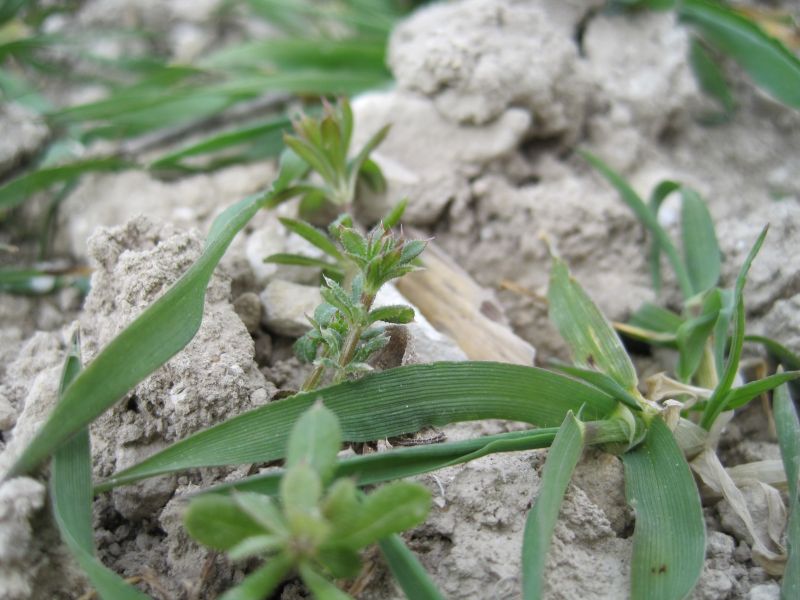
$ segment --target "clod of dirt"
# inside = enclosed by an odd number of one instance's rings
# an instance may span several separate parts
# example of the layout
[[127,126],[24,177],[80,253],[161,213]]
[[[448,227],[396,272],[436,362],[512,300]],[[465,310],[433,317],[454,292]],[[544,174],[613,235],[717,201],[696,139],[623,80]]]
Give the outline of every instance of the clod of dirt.
[[[274,174],[273,168],[263,163],[252,165],[236,166],[207,175],[202,174],[184,178],[174,182],[163,182],[142,171],[127,171],[116,174],[85,177],[77,189],[65,201],[61,214],[64,219],[58,244],[71,255],[81,258],[87,256],[87,240],[97,227],[119,225],[139,215],[145,215],[157,222],[168,222],[186,229],[196,227],[205,232],[214,218],[230,201],[226,199],[240,198],[266,187]],[[232,260],[228,254],[225,262]]]
[[263,324],[271,331],[280,335],[298,337],[310,329],[311,326],[306,315],[313,315],[316,308],[323,301],[318,286],[303,285],[280,279],[272,279],[260,295],[263,310],[262,317]]
[[0,483],[0,599],[5,600],[21,600],[30,598],[40,565],[41,557],[31,551],[33,546],[33,538],[30,520],[44,505],[45,489],[41,483],[29,478],[21,477]]
[[[100,417],[93,426],[93,439],[99,474],[105,476],[138,460],[169,443],[265,402],[275,391],[259,371],[254,359],[253,341],[230,301],[230,280],[218,269],[209,285],[202,325],[193,340],[164,366],[142,382],[125,398]],[[183,232],[170,225],[157,225],[145,217],[138,217],[119,227],[98,230],[89,240],[90,255],[97,267],[92,279],[92,290],[87,298],[83,318],[84,360],[91,360],[97,352],[165,291],[200,256],[201,240],[196,232]],[[114,507],[127,518],[139,518],[146,511],[151,514],[164,504],[174,488],[174,481],[167,478],[131,487],[120,488],[114,492]]]
[[592,96],[592,111],[587,124],[594,150],[616,169],[627,171],[632,169],[667,130],[677,130],[689,124],[690,107],[698,102],[699,92],[687,60],[689,38],[685,29],[677,26],[671,13],[642,11],[639,15],[597,16],[590,21],[583,39],[583,45],[588,65],[598,88]]
[[387,138],[371,156],[382,167],[387,183],[387,192],[379,196],[365,194],[359,199],[357,207],[364,222],[374,222],[384,216],[399,199],[408,197],[409,203],[404,216],[404,223],[418,225],[432,225],[439,219],[449,203],[464,204],[469,196],[468,179],[478,173],[483,165],[508,153],[520,143],[530,123],[529,114],[518,108],[509,108],[491,122],[481,126],[458,125],[439,112],[431,100],[421,95],[404,91],[367,93],[353,100],[356,128],[353,138],[353,147],[359,148],[379,129],[388,123],[394,124]]
[[0,175],[4,174],[38,150],[49,135],[49,129],[39,116],[19,104],[4,102],[0,107],[0,131],[4,132],[0,140]]
[[547,138],[562,136],[571,141],[576,138],[583,121],[589,81],[574,43],[553,28],[542,8],[529,3],[510,0],[468,0],[463,2],[435,4],[418,11],[395,30],[390,41],[389,63],[400,88],[420,92],[432,98],[440,114],[447,119],[461,123],[485,124],[497,119],[511,107],[522,107],[532,116],[532,135]]

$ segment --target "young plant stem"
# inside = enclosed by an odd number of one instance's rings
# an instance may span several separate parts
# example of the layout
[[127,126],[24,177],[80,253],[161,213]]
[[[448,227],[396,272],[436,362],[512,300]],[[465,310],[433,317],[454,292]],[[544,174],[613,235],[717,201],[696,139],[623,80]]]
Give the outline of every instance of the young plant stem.
[[[300,391],[304,392],[316,389],[319,385],[320,380],[326,370],[323,364],[317,364],[302,385]],[[322,355],[327,356],[327,352]]]
[[[354,324],[350,329],[343,345],[338,364],[343,368],[347,366],[352,360],[355,353],[364,330],[363,324]],[[362,293],[361,298],[361,303],[365,313],[368,313],[371,308],[375,298],[375,294]],[[344,372],[342,369],[335,379],[335,383],[340,383],[344,377]]]

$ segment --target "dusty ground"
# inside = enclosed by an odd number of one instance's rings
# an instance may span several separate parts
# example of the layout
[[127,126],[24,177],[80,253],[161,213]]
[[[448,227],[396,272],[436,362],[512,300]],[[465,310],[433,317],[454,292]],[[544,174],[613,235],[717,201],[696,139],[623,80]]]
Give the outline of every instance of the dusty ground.
[[[623,320],[645,300],[656,300],[649,286],[643,230],[613,192],[573,151],[588,147],[624,173],[643,195],[664,177],[692,184],[703,194],[718,225],[727,285],[763,224],[772,224],[767,242],[753,268],[746,294],[750,330],[770,336],[800,352],[800,263],[793,259],[800,242],[800,114],[784,108],[750,87],[732,65],[740,108],[731,122],[713,127],[701,126],[697,118],[711,107],[698,91],[686,62],[687,34],[667,15],[585,17],[595,1],[467,0],[421,10],[398,28],[391,41],[390,61],[397,88],[355,100],[358,141],[390,120],[394,129],[376,154],[390,183],[387,197],[365,199],[358,210],[366,221],[402,195],[409,197],[408,223],[422,228],[482,285],[495,290],[515,332],[536,347],[539,362],[564,354],[563,346],[547,318],[544,297],[549,264],[539,233],[545,233],[610,319]],[[29,438],[53,401],[67,333],[79,321],[87,360],[179,276],[199,252],[208,224],[223,206],[268,184],[275,166],[264,163],[164,183],[141,171],[87,178],[66,201],[57,245],[62,253],[93,265],[92,291],[84,301],[70,290],[37,301],[0,295],[0,425],[4,466]],[[313,272],[262,264],[262,257],[277,251],[312,251],[267,213],[259,215],[234,243],[211,283],[202,330],[188,347],[99,420],[92,429],[96,476],[109,474],[190,433],[268,401],[281,388],[296,388],[303,375],[289,348],[316,296]],[[518,598],[521,535],[527,510],[536,495],[544,452],[489,457],[420,478],[434,492],[435,506],[426,524],[406,536],[448,598]],[[101,559],[126,576],[144,575],[154,598],[211,598],[243,574],[240,568],[195,546],[180,529],[184,494],[217,479],[248,474],[247,468],[166,477],[104,495],[96,500],[95,523]],[[550,559],[548,598],[625,598],[633,523],[624,502],[621,465],[615,457],[593,452],[586,454],[567,494]],[[76,598],[87,588],[56,539],[46,513],[42,486],[23,478],[0,489],[0,599]],[[750,539],[720,501],[705,506],[709,537],[706,567],[693,599],[777,599],[778,583],[752,560]],[[777,448],[756,405],[732,422],[723,449],[730,462],[775,458]],[[175,54],[196,52],[209,34],[208,12],[189,18],[177,8],[165,18],[157,3],[142,2],[138,10],[157,27],[176,22],[168,39]],[[463,356],[452,342],[431,332],[420,336],[419,356],[450,359]],[[361,598],[378,600],[400,597],[380,564],[375,563],[372,582]],[[447,430],[450,439],[505,430],[505,423],[458,425]],[[80,19],[109,18],[99,2],[87,2]],[[282,598],[306,597],[294,583],[288,583]],[[677,206],[666,204],[661,219],[674,224]],[[666,368],[647,358],[647,370]]]

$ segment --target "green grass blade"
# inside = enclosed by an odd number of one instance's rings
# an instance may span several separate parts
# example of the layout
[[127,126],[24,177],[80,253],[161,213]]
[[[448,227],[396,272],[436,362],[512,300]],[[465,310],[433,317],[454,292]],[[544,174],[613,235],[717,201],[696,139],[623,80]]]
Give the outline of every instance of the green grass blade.
[[[460,441],[396,449],[390,452],[365,455],[344,459],[337,463],[335,477],[352,477],[361,486],[412,476],[471,461],[494,453],[515,452],[550,447],[559,428],[552,427],[525,431],[507,433]],[[277,495],[281,471],[276,471],[214,486],[202,493],[228,493],[233,491],[254,492],[270,495]],[[599,444],[628,442],[629,431],[623,428],[617,420],[586,422],[587,428],[592,427],[592,443]],[[110,489],[110,485],[100,485],[98,489]]]
[[188,343],[199,329],[202,318],[206,287],[217,264],[235,235],[250,219],[270,196],[262,194],[255,194],[226,209],[213,223],[203,254],[175,284],[101,351],[98,355],[65,391],[64,396],[44,425],[13,467],[9,476],[23,474],[32,470],[72,435],[90,423],[134,386],[159,367]]
[[553,258],[548,291],[549,316],[570,347],[575,362],[582,368],[597,368],[615,380],[623,389],[636,395],[637,378],[634,368],[622,343],[611,325],[582,288],[571,276],[566,265],[559,258]]
[[[528,431],[507,433],[460,441],[400,448],[392,451],[346,458],[337,463],[334,478],[353,477],[360,486],[413,476],[470,461],[493,453],[522,451],[550,447],[558,428],[542,428]],[[276,496],[282,470],[244,478],[240,480],[216,485],[202,493],[253,492]],[[108,489],[107,485],[100,485],[98,489]]]
[[[676,182],[667,180],[659,183],[651,194],[648,205],[653,215],[657,218],[661,205],[667,197],[680,188],[680,184]],[[661,247],[657,238],[654,235],[651,242],[650,257],[650,265],[653,288],[657,295],[661,290]]]
[[313,245],[337,260],[344,260],[343,256],[334,242],[324,233],[308,223],[299,220],[282,217],[278,219],[286,228],[300,236]]
[[[746,342],[757,343],[761,344],[773,359],[783,366],[784,370],[791,370],[795,371],[800,370],[800,357],[792,352],[787,348],[774,340],[764,336],[746,335],[744,339]],[[792,394],[796,397],[800,397],[800,383],[794,381],[789,384]]]
[[679,356],[676,371],[679,379],[686,383],[690,382],[700,365],[706,350],[706,344],[714,329],[719,316],[720,306],[717,295],[712,294],[704,304],[703,311],[700,315],[684,322],[678,330],[676,339],[679,352]]
[[733,59],[745,70],[756,83],[778,100],[791,107],[800,108],[800,60],[778,40],[768,35],[752,21],[719,3],[706,0],[686,0],[680,4],[679,14],[680,19],[700,32],[704,39]]
[[690,298],[693,294],[693,288],[685,266],[675,246],[667,233],[659,223],[656,216],[622,177],[597,157],[586,151],[581,151],[580,155],[593,167],[603,175],[606,179],[618,192],[621,198],[631,209],[639,220],[650,232],[666,255],[674,271],[684,298]]
[[135,166],[128,161],[114,157],[107,157],[82,160],[59,166],[38,169],[20,176],[0,186],[0,212],[10,209],[22,203],[34,193],[46,189],[55,184],[70,180],[88,172],[109,171],[117,171]]
[[725,403],[727,410],[735,409],[745,405],[753,399],[761,394],[774,389],[784,383],[796,381],[800,376],[800,371],[790,371],[777,373],[732,389],[727,396]]
[[681,316],[674,312],[651,303],[645,302],[631,317],[629,321],[629,325],[656,332],[663,333],[676,334],[684,320]]
[[271,254],[262,260],[266,263],[321,268],[325,270],[332,270],[340,272],[336,265],[326,261],[301,255],[286,253]]
[[721,255],[717,240],[713,221],[706,205],[697,192],[687,187],[681,188],[682,196],[681,226],[684,257],[690,279],[695,293],[699,294],[717,285],[720,276],[721,266]]
[[408,366],[368,375],[357,381],[343,383],[271,403],[189,437],[138,464],[113,476],[105,485],[117,485],[162,473],[194,467],[269,461],[282,457],[291,424],[318,398],[337,415],[342,428],[343,439],[349,441],[366,441],[417,431],[426,425],[441,426],[452,422],[496,418],[524,421],[543,427],[558,425],[569,410],[580,411],[588,419],[603,418],[615,408],[616,402],[603,392],[573,379],[537,368],[498,363],[469,362],[443,363]]
[[407,598],[415,600],[444,600],[444,597],[432,581],[426,571],[412,551],[407,547],[400,536],[395,534],[379,541],[378,545],[388,566]]
[[[201,141],[161,156],[149,165],[149,169],[153,170],[179,168],[187,168],[181,163],[184,159],[231,149],[245,144],[258,145],[263,148],[273,149],[276,155],[283,147],[282,134],[290,125],[290,119],[283,117],[275,119],[271,119],[263,123],[252,125],[212,136]],[[259,158],[266,156],[266,150]]]
[[570,411],[561,426],[546,459],[538,496],[527,518],[523,537],[522,560],[522,583],[524,600],[538,600],[542,598],[544,586],[544,573],[549,549],[563,498],[575,467],[582,453],[584,442],[583,427]]
[[604,373],[599,372],[591,369],[584,369],[563,364],[557,363],[552,365],[552,368],[587,382],[610,395],[630,408],[637,411],[641,411],[641,407],[636,399],[630,393],[625,390],[613,379]]
[[733,296],[734,314],[729,355],[719,383],[706,404],[701,421],[701,426],[708,430],[717,418],[726,408],[725,404],[728,394],[732,387],[737,373],[742,350],[745,332],[745,313],[743,295],[744,288],[749,270],[764,241],[768,230],[768,225],[762,231],[747,256],[740,270],[736,280]]
[[693,37],[691,41],[689,60],[693,73],[703,92],[718,102],[723,110],[722,115],[718,115],[715,119],[728,119],[735,109],[735,103],[730,87],[719,64],[699,39]]
[[[88,429],[84,428],[54,454],[49,485],[53,514],[61,536],[73,555],[84,570],[99,594],[105,600],[149,600],[148,596],[129,585],[119,576],[104,566],[95,556],[94,539],[92,528],[92,467]],[[62,373],[61,393],[78,374],[81,368],[78,340],[75,336]]]
[[800,480],[800,421],[793,401],[786,386],[781,386],[775,390],[773,407],[775,424],[788,484],[789,506],[789,520],[786,532],[788,547],[788,558],[784,572],[781,593],[782,600],[790,600],[800,596]]
[[693,589],[703,569],[705,552],[705,531],[701,503],[692,473],[670,431],[662,420],[656,416],[651,424],[645,441],[634,450],[623,455],[627,500],[634,510],[636,519],[633,537],[633,556],[631,568],[631,600],[678,600],[686,597]]
[[35,269],[0,268],[0,292],[25,295],[40,295],[49,294],[64,287],[75,286],[84,290],[88,285],[88,276],[78,272],[72,273],[66,272],[58,273]]

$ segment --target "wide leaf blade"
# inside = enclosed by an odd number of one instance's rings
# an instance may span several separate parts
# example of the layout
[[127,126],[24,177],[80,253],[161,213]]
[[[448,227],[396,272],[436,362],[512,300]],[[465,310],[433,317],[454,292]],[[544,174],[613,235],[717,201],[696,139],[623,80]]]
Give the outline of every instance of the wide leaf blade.
[[357,381],[342,383],[268,404],[189,437],[136,465],[113,476],[104,486],[112,486],[171,471],[197,467],[270,461],[283,456],[289,430],[300,414],[318,399],[339,418],[344,441],[365,441],[417,431],[427,425],[439,426],[458,421],[498,418],[525,421],[543,427],[558,425],[569,410],[582,413],[586,419],[603,418],[614,409],[616,402],[604,392],[565,376],[532,367],[490,362],[443,362],[433,364],[408,366],[368,375]]
[[756,83],[780,101],[794,108],[800,108],[800,60],[778,40],[768,35],[752,21],[719,3],[706,0],[686,0],[680,4],[679,15],[681,20],[697,29],[702,35],[704,39],[735,60],[752,78]]
[[564,262],[554,257],[551,270],[548,296],[550,317],[570,347],[575,362],[580,366],[586,368],[596,368],[605,373],[618,383],[625,390],[632,393],[636,390],[637,378],[634,368],[623,345],[610,323],[592,301],[577,281],[572,278]]
[[538,600],[543,596],[544,574],[549,549],[563,498],[575,467],[582,453],[584,442],[582,425],[570,411],[561,426],[546,459],[538,496],[527,518],[523,536],[522,565],[523,600]]
[[634,508],[636,520],[633,538],[633,558],[631,568],[631,600],[678,600],[686,597],[694,587],[703,569],[705,552],[705,531],[701,503],[694,479],[681,450],[664,422],[656,416],[651,424],[644,442],[637,448],[623,455],[627,501]]
[[716,236],[713,221],[706,205],[697,192],[684,186],[681,190],[682,194],[681,226],[684,257],[690,279],[695,293],[701,293],[717,285],[720,276],[721,266],[721,255]]

